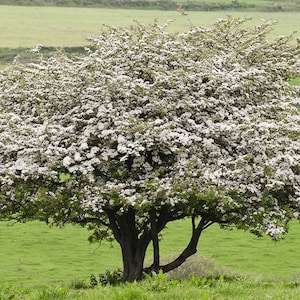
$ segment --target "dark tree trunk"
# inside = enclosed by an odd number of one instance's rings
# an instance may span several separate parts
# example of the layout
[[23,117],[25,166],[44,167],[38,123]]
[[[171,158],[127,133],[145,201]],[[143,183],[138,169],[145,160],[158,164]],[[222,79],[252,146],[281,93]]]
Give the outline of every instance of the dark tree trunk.
[[143,273],[143,267],[145,256],[146,250],[149,243],[149,242],[142,245],[140,243],[136,244],[136,245],[129,241],[125,238],[121,243],[122,254],[123,264],[123,281],[133,282],[133,281],[142,279]]
[[123,268],[123,282],[127,281],[130,282],[141,279],[143,275],[143,267],[146,251],[151,240],[151,236],[150,232],[145,230],[144,233],[139,232],[136,227],[136,223],[135,210],[130,208],[129,207],[128,211],[120,215],[113,211],[106,211],[110,221],[110,227],[112,230],[116,240],[117,240],[121,247],[122,252]]
[[[197,245],[202,231],[213,223],[203,218],[200,220],[198,226],[195,225],[195,218],[192,218],[192,236],[189,243],[182,253],[173,261],[168,264],[161,266],[160,263],[160,253],[158,235],[168,222],[183,218],[183,215],[178,215],[169,211],[167,207],[162,207],[158,210],[152,209],[149,213],[149,218],[146,218],[143,225],[137,223],[136,213],[134,208],[128,208],[128,210],[121,214],[117,210],[107,210],[106,212],[109,219],[109,226],[113,233],[115,238],[121,247],[123,263],[123,281],[133,282],[132,281],[143,279],[143,272],[150,274],[161,270],[166,273],[176,268],[186,261],[187,258],[197,252]],[[151,266],[144,268],[144,262],[146,251],[151,241],[153,246],[153,262]]]
[[154,272],[158,272],[160,268],[160,258],[159,241],[158,237],[157,226],[156,221],[157,223],[156,217],[156,213],[155,209],[152,209],[150,213],[151,228],[151,232],[153,249],[153,263],[152,268]]

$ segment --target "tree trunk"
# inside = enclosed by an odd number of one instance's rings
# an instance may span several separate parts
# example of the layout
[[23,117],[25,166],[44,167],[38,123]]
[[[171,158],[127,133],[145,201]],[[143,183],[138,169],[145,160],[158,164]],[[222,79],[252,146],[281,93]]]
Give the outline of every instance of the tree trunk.
[[155,209],[152,209],[150,213],[151,231],[152,240],[153,250],[153,263],[152,268],[154,272],[158,273],[160,268],[160,256],[159,241],[158,237],[157,226],[156,221],[157,223],[156,217],[156,213]]
[[129,241],[125,239],[121,244],[122,253],[123,267],[123,281],[133,282],[133,281],[142,279],[143,273],[143,267],[145,255],[147,247],[146,245],[138,247],[137,246],[139,245],[134,245]]
[[123,268],[123,281],[133,282],[133,281],[142,279],[143,273],[143,267],[146,251],[149,244],[151,240],[151,236],[150,232],[146,232],[139,237],[140,231],[139,233],[136,227],[135,210],[130,208],[129,207],[128,211],[121,215],[120,215],[113,211],[106,211],[110,221],[110,227],[112,230],[116,240],[120,244],[122,252]]

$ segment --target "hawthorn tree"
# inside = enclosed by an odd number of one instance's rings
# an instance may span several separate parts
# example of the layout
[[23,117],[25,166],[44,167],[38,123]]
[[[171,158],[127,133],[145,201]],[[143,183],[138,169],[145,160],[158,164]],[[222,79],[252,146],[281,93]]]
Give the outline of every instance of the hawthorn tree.
[[[35,63],[26,64],[14,63],[0,73],[0,206],[2,219],[39,220],[58,225],[75,223],[95,229],[92,239],[114,237],[122,249],[124,282],[141,279],[143,272],[171,271],[196,252],[201,232],[214,223],[226,227],[231,226],[250,231],[257,235],[265,233],[278,240],[287,230],[289,219],[299,219],[300,199],[300,140],[299,89],[290,85],[287,81],[299,75],[299,42],[292,42],[292,36],[268,40],[267,36],[273,25],[270,21],[254,27],[245,27],[246,20],[230,18],[217,21],[211,28],[193,26],[182,34],[168,33],[167,26],[135,24],[129,28],[105,28],[98,38],[93,39],[84,56],[68,57],[61,53],[45,60],[36,48],[39,58]],[[191,239],[181,254],[173,261],[165,265],[160,264],[159,235],[167,223],[184,218],[191,218]],[[149,244],[153,245],[153,264],[144,267],[145,254]]]

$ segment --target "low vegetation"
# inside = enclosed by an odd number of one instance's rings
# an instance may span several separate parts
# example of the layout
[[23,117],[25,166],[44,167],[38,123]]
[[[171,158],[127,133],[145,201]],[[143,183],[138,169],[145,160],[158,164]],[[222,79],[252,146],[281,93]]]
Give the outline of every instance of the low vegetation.
[[[281,300],[286,299],[297,299],[300,292],[299,277],[280,279],[274,279],[266,278],[263,280],[257,277],[244,276],[237,273],[232,273],[225,269],[217,266],[211,259],[202,257],[195,257],[187,262],[185,271],[177,269],[174,274],[166,276],[161,272],[152,276],[146,276],[145,281],[124,284],[120,282],[121,275],[118,270],[106,271],[95,278],[91,277],[91,281],[75,279],[68,284],[62,285],[52,285],[36,287],[30,289],[13,285],[4,284],[0,285],[0,299],[29,300],[42,300],[57,299],[66,300],[70,299],[87,300],[95,299],[100,300],[104,300],[108,299],[112,300],[131,299],[143,300],[158,299],[167,300],[171,299],[185,300],[202,299],[206,300],[215,299],[221,300],[230,299],[242,300],[273,299]],[[203,268],[206,268],[208,273],[202,273]]]
[[0,298],[4,300],[9,299],[43,300],[56,299],[69,300],[67,299],[89,300],[93,299],[102,300],[110,299],[111,300],[129,300],[133,299],[142,300],[158,299],[167,300],[172,299],[177,300],[189,300],[198,299],[209,300],[214,299],[223,300],[227,299],[240,300],[274,299],[278,300],[289,299],[298,299],[300,291],[300,287],[298,282],[288,281],[271,281],[251,280],[243,278],[228,279],[221,277],[217,279],[211,278],[200,278],[194,277],[189,280],[176,280],[166,277],[161,273],[152,277],[148,277],[145,281],[138,283],[128,283],[117,286],[98,286],[92,289],[82,287],[79,289],[67,287],[60,287],[54,286],[28,290],[29,289],[16,288],[5,285],[0,286]]

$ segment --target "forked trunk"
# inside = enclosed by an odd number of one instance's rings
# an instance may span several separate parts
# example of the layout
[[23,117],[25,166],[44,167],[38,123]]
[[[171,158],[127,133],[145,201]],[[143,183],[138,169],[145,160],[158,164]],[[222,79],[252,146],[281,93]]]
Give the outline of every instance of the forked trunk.
[[[110,222],[110,227],[112,230],[116,239],[120,245],[122,250],[123,268],[123,281],[131,282],[143,279],[143,272],[150,274],[153,272],[158,272],[161,270],[166,273],[176,268],[186,261],[185,260],[196,252],[199,239],[203,230],[210,226],[213,222],[207,219],[201,218],[198,225],[195,224],[195,217],[192,217],[192,235],[189,243],[182,253],[173,261],[165,265],[160,265],[160,256],[158,235],[168,222],[181,218],[177,216],[174,218],[165,206],[158,211],[153,210],[149,212],[149,218],[142,228],[137,227],[135,211],[133,208],[129,208],[126,212],[121,215],[117,213],[117,210],[107,210],[107,214]],[[153,245],[153,262],[151,266],[144,268],[144,261],[147,248],[151,241]]]

